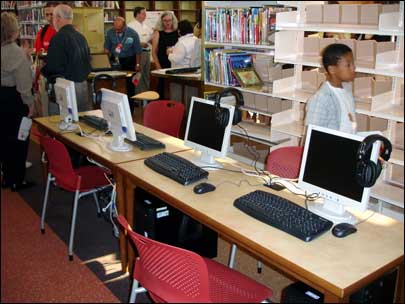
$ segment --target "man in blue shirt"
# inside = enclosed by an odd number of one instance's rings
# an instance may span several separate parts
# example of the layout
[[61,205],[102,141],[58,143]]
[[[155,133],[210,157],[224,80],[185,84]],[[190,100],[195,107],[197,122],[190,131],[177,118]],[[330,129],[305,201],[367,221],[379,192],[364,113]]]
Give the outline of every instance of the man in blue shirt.
[[[140,68],[140,59],[142,51],[139,36],[134,30],[126,26],[125,20],[123,17],[117,16],[114,21],[114,27],[107,31],[104,46],[105,52],[109,54],[112,61],[119,62],[122,70],[139,72]],[[135,89],[133,84],[131,78],[127,78],[127,94],[129,98],[131,113],[133,113],[134,103],[130,98],[130,97],[134,95]]]

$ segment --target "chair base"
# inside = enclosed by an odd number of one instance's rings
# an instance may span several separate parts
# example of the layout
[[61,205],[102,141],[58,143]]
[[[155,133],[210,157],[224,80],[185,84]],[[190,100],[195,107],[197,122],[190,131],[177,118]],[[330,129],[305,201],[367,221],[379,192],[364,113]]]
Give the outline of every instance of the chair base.
[[73,255],[69,255],[69,261],[73,261]]
[[44,234],[45,234],[45,229],[41,229],[41,233]]

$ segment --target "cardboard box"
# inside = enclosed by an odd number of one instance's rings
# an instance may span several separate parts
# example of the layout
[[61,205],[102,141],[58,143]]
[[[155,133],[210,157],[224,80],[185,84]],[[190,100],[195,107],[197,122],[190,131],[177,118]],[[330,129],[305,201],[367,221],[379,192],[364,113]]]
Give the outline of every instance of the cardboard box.
[[262,111],[264,112],[268,112],[268,107],[267,96],[259,95],[255,95],[254,100],[255,98],[255,106],[256,110]]
[[397,122],[395,128],[395,138],[393,143],[397,148],[401,148],[404,149],[404,123]]
[[358,132],[365,131],[369,131],[370,129],[369,124],[370,124],[369,120],[369,116],[364,114],[360,114],[356,113],[357,129]]
[[400,85],[400,91],[399,100],[401,105],[404,105],[404,84],[403,81]]
[[360,6],[356,4],[345,4],[341,5],[341,24],[354,24],[356,25],[360,23]]
[[385,13],[398,12],[400,11],[400,7],[399,4],[383,4],[382,7],[381,13]]
[[374,68],[375,66],[376,50],[376,41],[374,40],[359,40],[357,41],[356,42],[356,55],[355,57],[356,65],[367,68]]
[[312,70],[310,71],[303,71],[302,74],[302,90],[304,90],[310,92],[316,92],[316,91],[318,88],[318,73],[316,70]]
[[250,108],[255,109],[255,94],[252,93],[242,92],[243,97],[244,101],[244,106]]
[[338,4],[325,4],[327,5],[323,5],[323,23],[326,24],[339,24],[340,20],[340,5]]
[[271,114],[277,113],[282,111],[282,105],[283,101],[282,100],[278,98],[271,97],[269,98],[268,99],[268,113],[273,113]]
[[372,96],[376,96],[392,90],[392,78],[388,77],[384,77],[386,78],[377,78],[373,81]]
[[293,101],[289,100],[283,100],[282,104],[281,102],[282,106],[282,111],[285,111],[291,109],[293,104]]
[[382,53],[390,51],[394,51],[395,49],[395,42],[390,41],[387,41],[383,42],[377,42],[376,47],[376,54]]
[[360,24],[365,25],[378,25],[379,23],[379,15],[382,9],[382,8],[381,4],[362,4],[360,7]]
[[305,7],[306,13],[306,23],[309,24],[322,24],[323,22],[323,6],[321,5],[308,5]]
[[353,88],[354,92],[353,94],[356,98],[357,99],[361,99],[362,102],[368,102],[372,101],[370,100],[373,94],[373,77],[361,77],[359,78],[355,78],[353,82]]
[[354,39],[339,39],[335,42],[341,44],[344,44],[351,48],[353,52],[354,58],[356,58],[356,40]]
[[294,76],[294,68],[290,68],[286,69],[282,69],[282,78],[285,78]]
[[387,130],[388,126],[388,120],[380,118],[374,117],[370,117],[370,131],[379,130],[379,131],[383,131]]
[[319,38],[317,37],[304,37],[303,46],[303,55],[306,56],[315,57],[319,56],[320,50]]
[[277,64],[269,68],[269,81],[274,81],[282,78],[282,66],[281,64]]
[[321,38],[323,39],[319,39],[319,46],[320,54],[322,54],[323,49],[329,45],[335,43],[336,43],[336,39],[334,38]]

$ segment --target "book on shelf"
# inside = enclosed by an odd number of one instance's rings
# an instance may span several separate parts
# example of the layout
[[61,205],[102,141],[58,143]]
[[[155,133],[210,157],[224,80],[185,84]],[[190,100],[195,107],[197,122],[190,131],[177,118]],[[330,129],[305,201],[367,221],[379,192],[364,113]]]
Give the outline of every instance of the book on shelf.
[[207,9],[206,12],[205,35],[205,40],[211,42],[247,44],[264,45],[270,45],[274,44],[275,20],[277,12],[289,10],[291,8],[264,6],[266,7],[234,8],[225,8]]

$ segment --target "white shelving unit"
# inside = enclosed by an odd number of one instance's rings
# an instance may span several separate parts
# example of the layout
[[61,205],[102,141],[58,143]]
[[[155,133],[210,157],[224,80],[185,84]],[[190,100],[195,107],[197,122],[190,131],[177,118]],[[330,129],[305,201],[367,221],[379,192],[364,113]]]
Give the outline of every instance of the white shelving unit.
[[357,61],[356,72],[383,76],[392,77],[392,87],[390,91],[371,96],[367,101],[356,99],[356,112],[364,116],[368,119],[382,119],[386,121],[386,128],[382,130],[383,134],[390,139],[394,147],[391,158],[387,164],[383,175],[372,189],[371,197],[377,199],[379,203],[378,210],[389,215],[404,220],[404,146],[403,132],[404,116],[403,94],[404,73],[403,64],[404,52],[404,38],[403,19],[404,3],[401,2],[399,12],[380,13],[379,18],[379,24],[374,26],[364,25],[324,24],[306,24],[306,4],[296,2],[297,11],[283,12],[277,14],[275,49],[274,62],[295,64],[294,76],[274,81],[273,85],[272,96],[293,101],[292,109],[273,115],[272,120],[272,129],[285,134],[298,138],[302,137],[304,130],[302,109],[315,91],[306,90],[303,78],[303,66],[317,68],[321,67],[320,54],[304,54],[304,35],[306,31],[317,32],[350,33],[392,36],[395,43],[395,49],[376,54],[374,67]]

